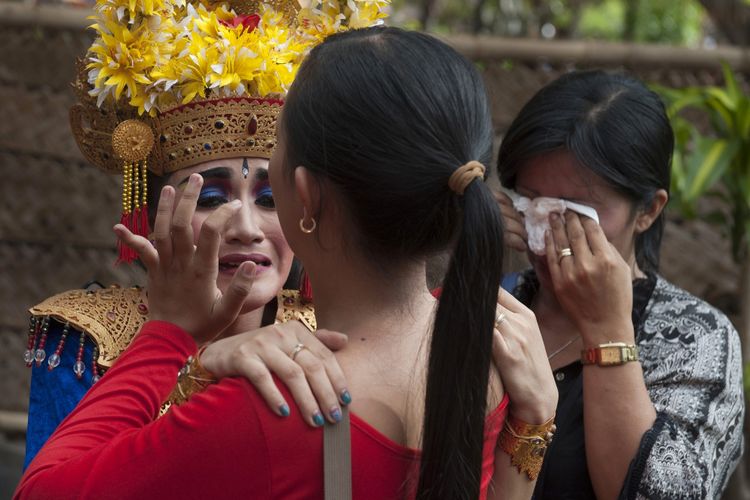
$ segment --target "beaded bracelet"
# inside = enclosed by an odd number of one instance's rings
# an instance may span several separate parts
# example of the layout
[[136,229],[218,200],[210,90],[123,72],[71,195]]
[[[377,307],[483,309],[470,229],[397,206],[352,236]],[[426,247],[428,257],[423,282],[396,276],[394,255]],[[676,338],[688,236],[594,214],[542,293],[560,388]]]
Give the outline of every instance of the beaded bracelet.
[[554,423],[554,416],[544,423],[537,425],[529,424],[510,415],[506,420],[503,429],[498,438],[498,446],[511,457],[511,464],[515,466],[519,472],[525,473],[530,480],[536,480],[540,472],[546,450],[553,437],[556,427]]

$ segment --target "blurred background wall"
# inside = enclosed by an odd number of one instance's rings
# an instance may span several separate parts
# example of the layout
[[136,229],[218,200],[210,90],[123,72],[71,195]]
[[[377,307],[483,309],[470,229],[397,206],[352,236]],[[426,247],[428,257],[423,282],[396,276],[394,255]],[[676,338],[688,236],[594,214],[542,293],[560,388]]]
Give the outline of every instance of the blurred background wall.
[[[68,110],[74,99],[70,87],[76,58],[83,56],[93,37],[85,29],[87,6],[61,3],[39,5],[0,1],[0,244],[0,497],[9,496],[20,472],[30,375],[22,359],[27,339],[28,308],[52,294],[86,285],[90,282],[130,284],[144,283],[142,274],[129,267],[113,267],[116,254],[111,227],[119,218],[120,179],[103,174],[86,164],[68,129]],[[723,83],[719,59],[728,60],[738,73],[747,93],[750,56],[745,47],[750,36],[750,4],[744,0],[589,0],[471,0],[394,0],[391,24],[429,30],[442,36],[477,63],[485,78],[491,97],[498,141],[520,107],[537,89],[570,69],[595,67],[630,71],[646,81],[674,87]],[[740,312],[738,296],[738,267],[732,259],[729,243],[719,228],[698,220],[687,220],[670,210],[662,257],[662,273],[670,280],[715,304],[736,321]],[[523,267],[522,259],[511,263],[513,267]]]

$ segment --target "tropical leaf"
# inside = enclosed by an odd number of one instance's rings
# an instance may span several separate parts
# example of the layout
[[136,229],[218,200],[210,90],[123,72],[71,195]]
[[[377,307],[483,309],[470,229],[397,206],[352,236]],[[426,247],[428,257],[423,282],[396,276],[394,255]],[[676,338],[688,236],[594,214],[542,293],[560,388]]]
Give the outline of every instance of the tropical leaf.
[[[670,89],[654,86],[664,100],[674,130],[675,148],[672,165],[671,198],[670,205],[679,209],[683,216],[690,218],[700,216],[719,227],[730,239],[733,258],[739,263],[750,248],[750,96],[745,94],[728,65],[723,64],[725,87],[692,87],[680,89]],[[695,109],[707,114],[713,129],[704,135],[680,113],[687,108]],[[721,200],[724,211],[700,215],[697,202],[700,197],[710,197]]]
[[680,111],[687,107],[691,107],[700,106],[704,104],[706,97],[700,88],[689,87],[668,93],[662,93],[662,95],[668,103],[666,108],[668,116],[672,118],[676,117]]
[[686,191],[687,179],[682,151],[676,150],[673,155],[671,169],[671,184],[670,189],[673,194],[682,197]]
[[721,88],[715,87],[707,87],[702,91],[707,95],[714,98],[720,102],[728,111],[733,111],[736,107],[738,99],[729,92]]
[[745,175],[739,177],[737,184],[739,186],[740,196],[741,200],[737,200],[737,202],[744,202],[745,206],[750,209],[750,175]]
[[734,112],[737,104],[728,99],[728,94],[721,89],[713,88],[707,88],[705,91],[707,95],[706,101],[706,108],[711,114],[712,121],[714,125],[719,133],[728,133],[735,129]]
[[745,97],[741,100],[737,110],[737,130],[740,137],[743,137],[750,142],[750,98]]
[[712,187],[716,181],[722,177],[728,169],[739,146],[737,141],[718,138],[718,139],[696,136],[694,140],[694,149],[685,163],[686,177],[685,201],[694,201]]
[[722,63],[722,68],[725,84],[727,91],[728,96],[730,100],[736,103],[743,97],[743,93],[740,89],[736,79],[734,73],[729,65],[724,61]]

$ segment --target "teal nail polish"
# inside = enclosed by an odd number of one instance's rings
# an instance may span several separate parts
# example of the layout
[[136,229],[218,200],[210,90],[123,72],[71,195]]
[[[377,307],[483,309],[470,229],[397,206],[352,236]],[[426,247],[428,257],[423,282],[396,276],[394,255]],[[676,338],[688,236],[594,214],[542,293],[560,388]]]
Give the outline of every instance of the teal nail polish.
[[350,394],[348,390],[344,389],[341,393],[340,398],[343,404],[347,405],[351,403],[352,399]]
[[340,408],[338,407],[333,407],[330,412],[330,415],[333,420],[337,423],[341,421],[342,419],[342,413]]
[[289,404],[284,403],[280,405],[279,404],[278,410],[282,417],[288,417],[290,414],[290,409],[288,405]]
[[317,410],[313,415],[313,423],[317,426],[323,426],[325,422],[323,417],[321,413]]

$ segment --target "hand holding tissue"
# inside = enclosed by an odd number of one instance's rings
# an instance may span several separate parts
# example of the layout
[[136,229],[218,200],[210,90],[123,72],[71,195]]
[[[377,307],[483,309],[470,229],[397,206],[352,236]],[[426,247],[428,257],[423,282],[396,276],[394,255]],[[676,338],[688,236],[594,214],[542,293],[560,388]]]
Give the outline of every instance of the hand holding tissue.
[[528,247],[536,254],[541,256],[546,254],[544,236],[546,231],[550,229],[549,216],[553,211],[562,215],[566,210],[571,210],[579,214],[589,217],[599,223],[599,218],[595,208],[557,198],[543,197],[538,197],[531,199],[520,195],[514,191],[502,188],[503,192],[510,197],[516,210],[524,215],[525,227],[528,237]]

